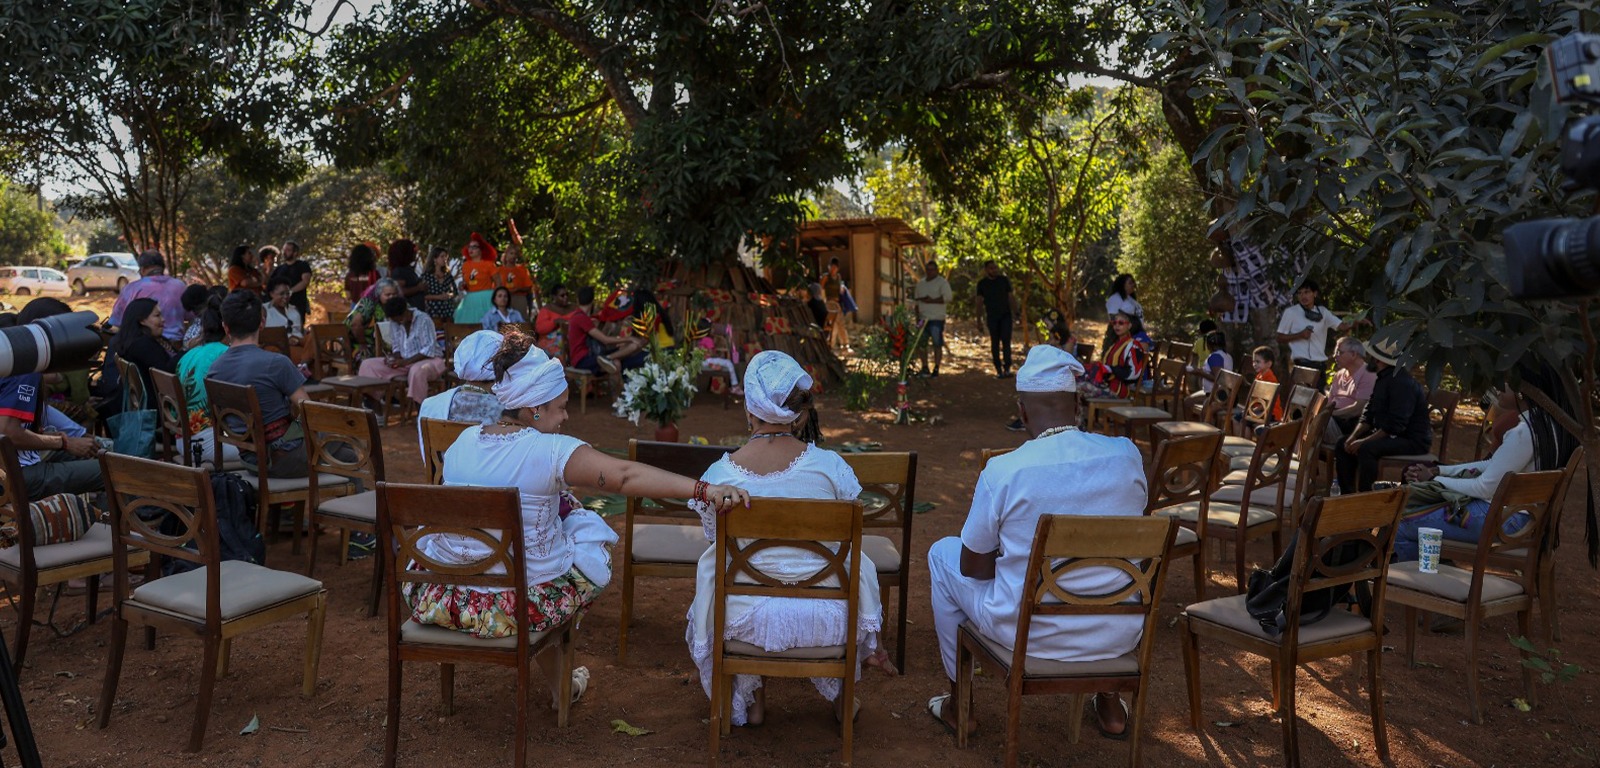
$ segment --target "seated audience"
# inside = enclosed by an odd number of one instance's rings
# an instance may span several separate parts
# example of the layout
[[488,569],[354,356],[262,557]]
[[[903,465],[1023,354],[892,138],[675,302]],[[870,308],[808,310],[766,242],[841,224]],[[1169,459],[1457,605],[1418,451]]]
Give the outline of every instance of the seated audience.
[[[77,494],[101,490],[103,485],[98,455],[102,449],[94,438],[87,435],[81,428],[58,431],[53,426],[60,420],[63,426],[70,421],[51,408],[45,406],[43,423],[35,423],[40,407],[44,375],[36,373],[22,373],[0,378],[0,432],[10,439],[16,450],[28,497],[32,501],[57,493]],[[23,325],[72,310],[65,303],[53,298],[42,297],[33,300],[17,314],[18,323]],[[48,452],[48,458],[41,458],[41,451]]]
[[372,285],[352,308],[345,321],[356,343],[354,355],[357,360],[362,360],[375,354],[374,332],[377,324],[386,318],[385,308],[392,297],[401,295],[398,283],[387,278],[382,278]]
[[[229,347],[212,361],[208,377],[227,383],[249,386],[256,391],[262,418],[262,425],[271,455],[267,475],[276,478],[307,477],[309,467],[302,426],[294,416],[299,404],[308,397],[304,389],[305,377],[287,356],[263,349],[257,344],[263,317],[262,303],[258,294],[249,290],[233,291],[222,304],[221,315]],[[259,458],[252,452],[241,452],[241,460],[259,475]]]
[[[563,327],[574,310],[569,291],[560,283],[553,283],[546,294],[547,301],[536,313],[534,321],[534,329],[537,339],[537,345],[551,357],[559,357],[566,351],[563,345],[571,343],[572,334],[568,331],[563,335]],[[569,358],[568,365],[573,364]]]
[[567,315],[568,333],[568,365],[599,374],[619,370],[630,370],[644,365],[648,360],[649,353],[642,348],[647,344],[641,336],[612,336],[597,327],[591,313],[595,296],[593,288],[584,285],[578,292],[579,305]]
[[1336,344],[1334,361],[1337,367],[1327,393],[1328,407],[1334,408],[1323,437],[1323,444],[1329,447],[1335,447],[1354,430],[1365,404],[1371,397],[1376,376],[1367,366],[1365,345],[1358,339],[1348,336],[1339,339]]
[[[201,460],[215,463],[214,436],[210,419],[208,394],[204,384],[213,364],[228,348],[222,317],[223,298],[209,295],[196,326],[202,329],[198,344],[183,354],[177,362],[177,373],[184,390],[187,408],[187,439],[179,441],[178,448],[188,456],[193,455],[189,442],[198,447]],[[223,449],[223,463],[240,459],[236,446],[225,445]]]
[[504,340],[502,335],[493,331],[476,331],[462,339],[455,349],[453,359],[455,375],[462,381],[461,385],[427,398],[421,404],[418,412],[419,450],[421,445],[421,418],[425,418],[474,423],[486,426],[494,424],[502,410],[498,400],[490,390],[494,381],[493,360]]
[[[107,346],[101,376],[101,390],[98,394],[105,403],[98,409],[103,417],[123,412],[124,407],[134,410],[155,409],[157,398],[149,374],[151,368],[172,372],[176,355],[163,335],[164,319],[155,300],[143,298],[134,300],[124,311],[123,322]],[[142,403],[123,403],[124,386],[117,363],[119,359],[133,364],[143,379],[145,399]]]
[[389,345],[388,354],[382,357],[373,356],[362,360],[359,367],[359,376],[386,379],[404,376],[407,380],[407,396],[419,405],[428,395],[429,383],[442,377],[446,369],[441,347],[430,316],[413,308],[405,298],[397,293],[389,297],[383,309],[387,319],[382,322],[381,331]]
[[1369,367],[1377,373],[1371,395],[1354,430],[1335,454],[1338,481],[1344,492],[1364,492],[1370,490],[1377,477],[1379,459],[1385,456],[1425,454],[1431,449],[1432,433],[1426,396],[1421,385],[1403,368],[1397,365],[1400,349],[1395,341],[1369,346]]
[[166,265],[164,257],[158,250],[152,249],[140,253],[137,261],[141,277],[125,286],[120,292],[109,316],[108,325],[119,328],[123,321],[124,312],[132,301],[142,298],[152,299],[157,303],[164,318],[163,336],[170,341],[180,340],[187,311],[184,296],[187,289],[183,280],[165,274]]
[[491,298],[491,308],[483,317],[481,323],[483,330],[492,331],[498,331],[503,324],[519,324],[525,322],[523,314],[511,306],[511,292],[504,286],[499,286],[493,290]]
[[1186,366],[1187,370],[1201,380],[1201,388],[1187,397],[1185,401],[1186,413],[1204,404],[1206,398],[1213,390],[1218,372],[1225,370],[1233,370],[1233,359],[1226,349],[1226,337],[1221,331],[1213,330],[1205,334],[1204,341],[1208,354],[1202,367]]

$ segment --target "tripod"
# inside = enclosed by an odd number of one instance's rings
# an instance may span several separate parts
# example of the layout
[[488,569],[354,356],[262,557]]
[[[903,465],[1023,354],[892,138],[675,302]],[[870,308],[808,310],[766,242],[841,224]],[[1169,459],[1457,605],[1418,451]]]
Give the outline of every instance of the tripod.
[[[11,726],[12,734],[16,741],[16,748],[23,768],[43,768],[21,693],[9,650],[9,645],[0,633],[0,701]],[[7,745],[3,729],[0,729],[0,749]]]

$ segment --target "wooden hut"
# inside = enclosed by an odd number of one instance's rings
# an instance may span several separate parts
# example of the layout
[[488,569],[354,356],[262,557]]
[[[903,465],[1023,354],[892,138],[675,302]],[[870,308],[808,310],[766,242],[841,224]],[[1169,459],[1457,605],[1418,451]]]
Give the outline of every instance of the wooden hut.
[[831,259],[838,258],[845,278],[858,305],[858,319],[864,323],[874,323],[908,294],[908,281],[912,284],[921,277],[920,263],[931,255],[933,241],[899,218],[880,217],[807,221],[801,226],[794,240],[802,264],[814,275],[824,274]]

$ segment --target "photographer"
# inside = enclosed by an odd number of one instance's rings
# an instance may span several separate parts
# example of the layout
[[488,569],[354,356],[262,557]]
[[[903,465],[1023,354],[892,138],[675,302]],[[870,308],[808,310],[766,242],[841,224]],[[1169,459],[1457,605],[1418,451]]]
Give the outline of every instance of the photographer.
[[[93,437],[60,432],[45,434],[38,430],[48,424],[70,420],[50,418],[54,409],[45,406],[45,424],[35,424],[35,415],[40,412],[40,399],[44,375],[39,373],[21,373],[0,379],[0,433],[8,437],[16,448],[28,497],[36,500],[57,493],[81,493],[102,490],[103,482],[97,456],[100,450]],[[25,324],[70,311],[64,303],[48,299],[38,299],[28,305],[17,318]],[[41,458],[40,451],[53,451],[46,460]]]

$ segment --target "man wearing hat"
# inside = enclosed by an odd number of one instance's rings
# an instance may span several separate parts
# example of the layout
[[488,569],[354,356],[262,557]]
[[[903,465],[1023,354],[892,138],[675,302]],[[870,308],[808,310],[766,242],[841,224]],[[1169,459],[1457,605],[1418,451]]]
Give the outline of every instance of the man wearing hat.
[[1368,346],[1368,368],[1376,373],[1371,395],[1354,430],[1335,454],[1338,482],[1343,490],[1361,492],[1370,491],[1377,477],[1379,459],[1388,456],[1425,454],[1430,450],[1432,439],[1427,400],[1421,385],[1403,368],[1398,366],[1399,343],[1391,339]]
[[[1131,440],[1078,431],[1077,379],[1085,369],[1072,355],[1054,346],[1035,346],[1016,374],[1019,415],[1031,439],[1010,453],[992,459],[980,474],[962,534],[935,542],[928,555],[934,623],[945,671],[953,694],[937,696],[928,703],[929,712],[953,732],[956,723],[953,699],[959,626],[970,621],[980,633],[1007,648],[1012,648],[1030,552],[1039,517],[1050,514],[1142,516],[1148,490],[1141,455]],[[1138,615],[1112,616],[1035,616],[1031,624],[1029,656],[1065,662],[1083,662],[1115,658],[1136,649],[1142,631]],[[1127,585],[1127,576],[1113,569],[1089,568],[1066,577],[1063,585],[1077,593],[1109,593]],[[1126,729],[1127,707],[1114,692],[1090,699],[1102,734],[1121,739]]]
[[139,254],[137,261],[141,277],[123,288],[113,306],[108,322],[113,327],[120,326],[123,314],[129,303],[136,299],[147,298],[155,300],[164,319],[163,336],[172,341],[178,341],[182,336],[186,312],[182,303],[182,295],[186,286],[183,280],[165,274],[165,259],[158,250],[150,249]]

